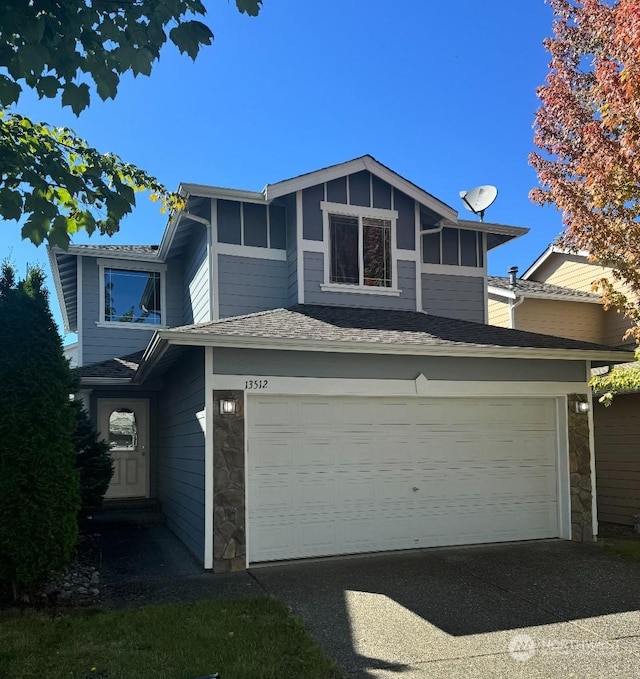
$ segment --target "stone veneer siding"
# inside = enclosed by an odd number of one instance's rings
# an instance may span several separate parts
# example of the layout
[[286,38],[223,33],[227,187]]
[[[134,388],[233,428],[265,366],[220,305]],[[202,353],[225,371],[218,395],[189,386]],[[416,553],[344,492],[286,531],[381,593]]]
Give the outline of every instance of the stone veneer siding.
[[[246,565],[245,496],[244,441],[244,395],[242,390],[226,391],[214,391],[213,431],[214,477],[213,481],[214,491],[214,533],[213,546],[214,554],[213,569],[215,573],[244,570]],[[236,403],[236,415],[220,415],[220,399],[234,399]]]
[[575,413],[575,405],[577,401],[587,401],[587,394],[574,394],[568,396],[568,436],[569,448],[572,540],[579,542],[590,542],[594,541],[592,518],[592,497],[591,456],[589,436],[589,418],[587,413]]

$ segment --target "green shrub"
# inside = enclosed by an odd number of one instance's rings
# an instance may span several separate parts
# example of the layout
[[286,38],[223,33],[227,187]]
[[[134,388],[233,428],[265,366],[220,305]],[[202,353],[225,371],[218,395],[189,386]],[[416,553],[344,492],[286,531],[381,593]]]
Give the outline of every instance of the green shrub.
[[76,453],[76,465],[80,474],[81,516],[86,517],[91,515],[102,507],[103,499],[112,477],[114,469],[113,462],[107,442],[99,439],[97,434],[84,407],[80,401],[73,401],[72,406],[76,419],[76,427],[72,437],[73,442]]
[[61,340],[49,309],[47,293],[43,286],[44,274],[40,269],[31,269],[25,281],[16,283],[13,269],[5,262],[0,271],[0,398],[0,580],[12,583],[15,591],[67,563],[77,540],[77,514],[79,507],[79,486],[72,438],[75,421],[69,398],[74,382],[72,372],[63,354]]

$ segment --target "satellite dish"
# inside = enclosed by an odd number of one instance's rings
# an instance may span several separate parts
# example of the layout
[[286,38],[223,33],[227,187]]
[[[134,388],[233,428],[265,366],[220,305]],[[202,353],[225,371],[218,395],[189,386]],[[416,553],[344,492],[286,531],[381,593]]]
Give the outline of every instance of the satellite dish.
[[459,195],[467,209],[480,216],[480,220],[483,221],[485,211],[496,199],[498,192],[496,187],[489,185],[484,185],[472,189],[469,191],[460,191]]

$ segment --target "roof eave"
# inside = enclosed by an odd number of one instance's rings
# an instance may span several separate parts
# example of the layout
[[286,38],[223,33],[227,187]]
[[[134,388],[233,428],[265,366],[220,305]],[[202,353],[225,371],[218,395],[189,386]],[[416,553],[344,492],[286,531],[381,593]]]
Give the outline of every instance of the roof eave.
[[535,348],[531,347],[506,347],[494,345],[481,346],[474,344],[430,345],[365,342],[353,342],[322,340],[304,340],[284,338],[271,338],[229,335],[214,335],[194,332],[178,333],[166,330],[157,332],[158,337],[154,347],[150,345],[143,359],[152,362],[159,346],[165,343],[169,345],[226,347],[247,349],[254,348],[273,350],[283,350],[348,353],[482,357],[489,358],[520,358],[609,361],[613,363],[630,361],[634,352],[621,350]]
[[50,245],[47,245],[47,253],[54,283],[54,287],[59,301],[63,323],[63,327],[65,334],[76,332],[77,329],[71,329],[68,316],[67,303],[62,289],[62,285],[56,255],[55,257],[56,251],[64,252],[64,250],[52,248]]
[[531,291],[526,291],[516,288],[508,290],[492,286],[488,286],[488,293],[511,299],[523,298],[528,299],[537,299],[555,301],[564,301],[582,303],[601,304],[601,299],[596,297],[592,298],[583,297],[576,295],[568,295],[548,293],[539,293]]

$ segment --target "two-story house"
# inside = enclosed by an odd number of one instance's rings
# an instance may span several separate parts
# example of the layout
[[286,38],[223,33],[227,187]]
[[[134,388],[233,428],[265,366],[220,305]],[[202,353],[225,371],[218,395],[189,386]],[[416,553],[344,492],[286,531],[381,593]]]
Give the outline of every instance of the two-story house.
[[[487,326],[486,254],[498,245],[526,233],[526,229],[459,219],[455,210],[369,156],[268,185],[261,192],[182,184],[185,207],[171,217],[158,246],[76,246],[51,252],[51,263],[67,329],[77,331],[83,395],[101,433],[111,442],[117,469],[108,497],[158,497],[170,526],[207,568],[222,571],[264,561],[420,547],[555,537],[589,539],[596,532],[589,489],[593,474],[588,437],[568,433],[585,431],[589,415],[576,413],[586,396],[590,366],[629,360],[629,353],[593,344]],[[579,461],[579,471],[570,475],[570,459]]]
[[[623,337],[631,324],[624,315],[613,309],[605,311],[599,295],[593,292],[593,283],[605,276],[626,293],[623,283],[615,281],[610,268],[589,260],[586,252],[573,253],[551,244],[518,278],[516,269],[509,277],[488,277],[489,322],[499,326],[600,343],[632,350],[636,348],[635,340]],[[595,399],[593,409],[597,509],[600,522],[632,526],[635,522],[634,516],[640,513],[640,423],[637,416],[640,411],[640,393],[633,392],[617,395],[608,408]]]

